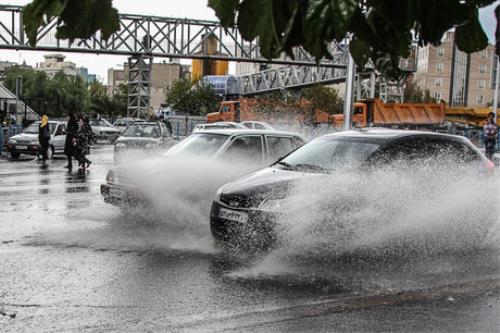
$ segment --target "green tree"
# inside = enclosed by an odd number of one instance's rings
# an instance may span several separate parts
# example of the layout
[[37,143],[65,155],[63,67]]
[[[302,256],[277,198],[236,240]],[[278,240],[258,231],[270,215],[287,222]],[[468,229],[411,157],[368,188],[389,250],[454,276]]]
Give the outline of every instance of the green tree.
[[69,112],[78,113],[84,113],[88,110],[89,100],[89,96],[86,82],[83,81],[80,77],[76,76],[67,75],[61,72],[54,74],[54,77],[49,80],[47,85],[45,94],[46,98],[49,102],[50,113],[52,116],[61,117]]
[[318,109],[322,111],[326,112],[330,114],[339,114],[343,112],[343,101],[338,94],[337,90],[327,87],[318,84],[312,87],[304,89],[301,96],[310,101],[313,109]]
[[215,94],[213,90],[209,85],[203,84],[198,80],[193,80],[186,78],[181,78],[173,83],[171,88],[168,91],[166,95],[166,101],[168,105],[178,112],[183,113],[187,113],[193,115],[204,115],[208,113],[216,111],[221,100],[221,98]]
[[120,115],[124,117],[127,113],[127,84],[121,84],[117,91],[113,92],[112,96],[107,95],[106,87],[99,82],[95,82],[91,84],[90,83],[89,88],[90,100],[89,111],[99,114],[109,116],[110,118],[114,118]]
[[76,76],[67,75],[61,72],[57,73],[52,77],[48,77],[46,73],[32,69],[26,69],[15,67],[8,70],[5,81],[6,86],[10,91],[15,91],[16,87],[16,78],[21,76],[23,85],[21,99],[23,100],[36,111],[40,113],[46,113],[52,117],[61,117],[69,112],[82,113],[87,110],[89,102],[89,97],[87,85],[80,77]]

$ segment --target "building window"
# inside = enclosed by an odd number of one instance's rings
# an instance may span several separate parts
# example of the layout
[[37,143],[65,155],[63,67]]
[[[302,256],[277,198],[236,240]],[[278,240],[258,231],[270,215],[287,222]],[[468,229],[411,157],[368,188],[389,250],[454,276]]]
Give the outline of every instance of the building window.
[[442,79],[441,77],[437,77],[436,79],[435,77],[435,86],[438,86],[436,87],[442,86]]
[[482,74],[486,73],[487,69],[487,66],[483,64],[482,63],[479,67],[479,72]]
[[434,94],[434,98],[438,101],[442,100],[441,99],[441,93],[439,92],[435,92]]
[[483,59],[487,59],[487,50],[484,50],[480,52],[480,58]]
[[478,83],[478,88],[480,89],[484,89],[486,84],[486,80],[479,80]]
[[483,104],[484,102],[484,96],[482,95],[478,95],[477,98],[477,103],[479,104]]
[[444,56],[445,52],[444,48],[437,48],[437,55],[440,56]]
[[436,66],[436,71],[438,72],[442,72],[444,68],[444,64],[442,63],[437,63]]

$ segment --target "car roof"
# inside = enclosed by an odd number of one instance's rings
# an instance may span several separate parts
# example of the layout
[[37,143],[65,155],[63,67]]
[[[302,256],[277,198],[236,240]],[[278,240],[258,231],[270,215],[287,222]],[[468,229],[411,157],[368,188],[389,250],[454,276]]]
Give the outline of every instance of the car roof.
[[299,134],[291,132],[271,130],[248,129],[232,128],[228,128],[226,129],[210,129],[200,132],[192,133],[196,135],[201,134],[212,134],[229,135],[227,136],[236,135],[279,135],[301,137]]
[[357,129],[333,133],[324,136],[328,137],[351,138],[358,138],[377,139],[386,141],[390,141],[395,139],[399,139],[407,137],[436,137],[445,138],[453,140],[463,140],[464,138],[460,136],[449,134],[439,133],[426,131],[414,130],[386,129],[387,128],[367,128],[363,129]]
[[[63,121],[49,120],[48,123],[59,124],[64,124],[65,122]],[[39,120],[32,123],[33,124],[42,123]]]
[[159,125],[160,123],[160,122],[144,121],[140,120],[142,121],[135,121],[131,124],[130,125]]

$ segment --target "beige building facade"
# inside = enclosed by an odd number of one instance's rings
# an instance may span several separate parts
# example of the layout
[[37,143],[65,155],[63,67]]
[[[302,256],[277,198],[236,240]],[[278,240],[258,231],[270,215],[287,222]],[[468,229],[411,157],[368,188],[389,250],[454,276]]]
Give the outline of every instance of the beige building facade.
[[[165,62],[161,63],[153,63],[151,69],[151,84],[150,105],[155,110],[159,109],[161,105],[165,103],[166,93],[173,83],[180,78],[185,76],[185,74],[188,69],[184,66],[178,63],[168,63]],[[112,95],[117,90],[120,84],[126,84],[128,81],[129,70],[127,62],[125,63],[123,69],[114,69],[112,68],[108,69],[107,86],[108,95]]]
[[454,32],[450,31],[446,33],[440,46],[429,46],[417,48],[415,82],[421,89],[430,91],[431,95],[438,100],[443,100],[448,104],[452,106],[485,107],[492,102],[494,90],[494,78],[495,65],[494,45],[489,45],[485,50],[471,54],[466,54],[454,46]]
[[61,72],[67,75],[71,75],[76,76],[76,64],[72,62],[65,61],[65,56],[61,54],[48,54],[44,55],[45,61],[41,62],[37,68],[36,66],[36,70],[45,72],[49,76],[54,76],[56,73]]

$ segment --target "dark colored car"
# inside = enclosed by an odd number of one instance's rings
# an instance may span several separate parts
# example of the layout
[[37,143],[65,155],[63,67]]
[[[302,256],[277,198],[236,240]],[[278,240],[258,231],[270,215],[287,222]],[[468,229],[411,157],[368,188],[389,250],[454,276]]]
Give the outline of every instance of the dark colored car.
[[[212,205],[211,212],[211,231],[216,240],[225,247],[242,249],[265,248],[273,245],[276,240],[275,224],[283,209],[283,204],[289,196],[291,188],[298,182],[310,181],[315,177],[326,177],[317,181],[327,181],[344,169],[360,175],[373,171],[382,166],[388,167],[402,161],[414,165],[422,161],[432,161],[439,167],[447,168],[449,162],[479,170],[478,175],[482,177],[482,173],[490,174],[494,172],[495,166],[468,140],[463,137],[426,132],[376,129],[341,132],[324,136],[312,141],[283,158],[272,166],[239,179],[220,188]],[[334,194],[336,189],[332,188],[326,194]]]

